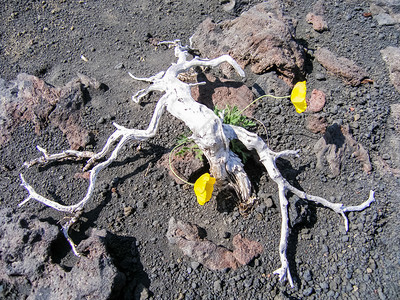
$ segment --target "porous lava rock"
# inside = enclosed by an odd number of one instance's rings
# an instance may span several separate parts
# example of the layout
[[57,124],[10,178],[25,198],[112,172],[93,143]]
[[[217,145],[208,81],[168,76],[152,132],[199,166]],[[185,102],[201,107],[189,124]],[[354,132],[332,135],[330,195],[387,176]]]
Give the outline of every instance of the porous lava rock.
[[326,121],[325,117],[322,116],[318,114],[315,114],[307,116],[306,125],[306,127],[310,132],[315,133],[325,133],[326,129],[328,125],[327,121]]
[[370,0],[371,4],[370,5],[370,11],[373,17],[377,23],[381,26],[389,26],[394,25],[400,23],[400,5],[399,1],[395,0]]
[[315,53],[315,57],[318,62],[326,69],[330,72],[337,76],[341,78],[347,83],[353,86],[357,86],[361,84],[363,80],[369,78],[368,73],[364,69],[357,65],[352,61],[344,57],[338,56],[326,48],[319,48]]
[[55,87],[32,75],[20,73],[15,80],[7,81],[0,79],[0,146],[9,140],[13,131],[19,126],[25,122],[32,122],[34,126],[36,134],[40,134],[41,130],[50,124],[60,129],[65,134],[72,149],[76,149],[83,148],[90,140],[88,131],[82,126],[80,117],[81,109],[85,103],[85,92],[86,88],[91,87],[98,89],[102,86],[98,81],[87,76],[80,74],[65,85],[61,87]]
[[307,99],[307,111],[310,112],[320,112],[323,108],[325,106],[326,100],[326,96],[324,92],[319,90],[314,89],[312,92],[310,99]]
[[233,238],[233,244],[234,248],[233,252],[222,246],[219,246],[204,238],[203,230],[195,224],[178,220],[172,217],[169,222],[169,227],[166,235],[169,243],[177,245],[183,252],[183,253],[211,270],[221,270],[229,268],[235,269],[241,265],[245,265],[250,262],[264,250],[260,243],[248,239],[239,234]]
[[0,281],[3,287],[0,296],[17,294],[27,299],[88,299],[88,297],[95,299],[116,299],[125,283],[125,275],[118,271],[107,251],[105,241],[106,231],[93,230],[89,238],[80,243],[78,249],[83,254],[69,272],[59,265],[52,262],[52,246],[57,240],[60,233],[59,228],[55,225],[40,221],[37,217],[21,213],[17,214],[11,209],[6,208],[0,210]]
[[[195,86],[191,89],[193,98],[213,110],[216,106],[219,109],[223,109],[228,106],[232,107],[236,106],[240,111],[252,102],[253,98],[253,93],[244,83],[220,78],[218,78],[208,73],[206,74],[200,74],[198,78],[198,82],[204,82],[207,84]],[[242,113],[247,116],[252,116],[254,107],[250,107]]]
[[[283,15],[280,1],[268,1],[255,6],[234,20],[227,20],[220,23],[215,23],[209,18],[204,21],[197,29],[191,39],[192,47],[209,56],[209,58],[214,58],[224,54],[230,54],[243,68],[249,65],[252,71],[257,74],[261,74],[271,70],[276,70],[288,82],[292,82],[304,76],[304,68],[305,54],[302,46],[297,43],[295,39],[295,27],[291,19]],[[223,66],[225,75],[230,73],[228,67]]]
[[325,21],[323,16],[319,15],[317,15],[311,12],[312,13],[307,14],[306,19],[308,23],[312,24],[314,30],[318,32],[322,32],[327,30],[329,29],[328,26],[327,22]]
[[341,165],[348,154],[357,159],[362,164],[362,168],[365,173],[371,172],[372,168],[368,152],[363,146],[355,141],[350,132],[348,126],[341,126],[335,123],[327,128],[325,134],[320,138],[314,146],[314,152],[316,153],[317,161],[317,168],[323,169],[325,164],[328,163],[330,171],[333,176],[338,176],[340,173]]
[[311,24],[312,24],[314,30],[318,32],[322,32],[328,30],[329,28],[328,24],[325,19],[324,16],[325,11],[324,2],[322,1],[318,1],[313,5],[313,9],[312,12],[308,13],[306,17],[306,21]]
[[396,89],[400,92],[400,48],[398,47],[388,47],[380,51],[383,59],[386,63],[389,69],[390,77],[392,83]]

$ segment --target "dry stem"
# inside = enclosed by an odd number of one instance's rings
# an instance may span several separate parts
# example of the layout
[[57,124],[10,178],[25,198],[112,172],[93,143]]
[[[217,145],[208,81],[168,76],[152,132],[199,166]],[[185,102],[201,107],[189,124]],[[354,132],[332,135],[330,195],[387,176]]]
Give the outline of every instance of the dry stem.
[[[188,126],[193,133],[191,137],[203,152],[210,163],[210,173],[220,182],[229,181],[245,204],[252,201],[250,181],[238,156],[229,149],[229,142],[233,139],[238,139],[250,150],[256,150],[271,179],[278,185],[278,190],[282,220],[279,250],[281,265],[274,273],[279,275],[280,280],[288,280],[291,286],[295,286],[290,273],[286,254],[289,232],[288,201],[286,195],[288,190],[299,197],[331,209],[343,217],[346,230],[348,230],[348,219],[345,213],[353,211],[360,211],[369,206],[374,200],[374,192],[371,191],[368,200],[357,206],[345,206],[340,203],[333,203],[321,197],[310,195],[292,186],[281,174],[276,165],[276,160],[280,157],[298,156],[299,151],[287,150],[280,152],[272,152],[263,140],[257,135],[239,127],[222,123],[221,119],[212,111],[192,98],[189,84],[183,82],[178,79],[178,75],[194,67],[216,67],[223,63],[229,63],[241,77],[245,76],[244,72],[240,67],[230,56],[226,55],[211,60],[195,57],[188,61],[188,47],[183,47],[177,39],[171,42],[164,42],[175,47],[175,55],[178,59],[177,63],[172,64],[165,72],[161,72],[148,78],[139,78],[129,74],[133,79],[147,82],[152,84],[131,97],[135,103],[139,103],[148,94],[153,91],[161,91],[165,94],[159,99],[147,130],[129,129],[114,123],[116,130],[108,139],[102,150],[98,154],[68,150],[61,153],[49,155],[43,148],[37,147],[43,153],[43,157],[24,164],[29,167],[35,164],[44,164],[52,161],[73,158],[77,159],[90,158],[83,170],[87,170],[94,166],[90,171],[89,187],[85,196],[78,204],[67,206],[61,205],[38,194],[25,180],[21,174],[22,185],[29,192],[29,196],[20,205],[34,199],[57,210],[69,213],[74,216],[63,226],[63,231],[75,254],[79,255],[68,233],[69,228],[77,221],[85,205],[91,198],[94,192],[96,179],[99,172],[108,166],[116,159],[121,148],[128,142],[143,141],[155,136],[163,113],[166,110],[172,115],[181,120]],[[111,151],[111,156],[101,163],[95,164],[103,158]],[[118,139],[119,141],[112,152],[111,147]]]

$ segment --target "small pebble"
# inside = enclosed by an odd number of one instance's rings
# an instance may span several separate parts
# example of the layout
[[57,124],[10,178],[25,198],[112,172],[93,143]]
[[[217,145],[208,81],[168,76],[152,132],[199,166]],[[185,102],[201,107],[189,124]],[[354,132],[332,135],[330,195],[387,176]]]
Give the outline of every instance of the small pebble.
[[130,206],[126,206],[128,207],[124,207],[124,216],[127,217],[131,215],[133,211],[133,208]]
[[250,288],[251,287],[253,283],[253,279],[251,277],[250,279],[246,279],[244,282],[244,285],[246,288]]
[[327,245],[323,244],[321,248],[322,248],[321,252],[324,253],[328,253],[329,251],[329,249]]
[[324,289],[325,290],[329,288],[329,284],[326,282],[322,282],[320,285],[321,289]]
[[264,201],[267,208],[272,208],[274,204],[272,199],[270,198],[272,197],[269,197],[264,200],[266,201]]
[[118,63],[114,68],[115,70],[119,70],[124,68],[124,67],[123,63]]
[[308,282],[312,280],[312,275],[310,270],[306,270],[303,275],[304,280]]
[[[331,114],[337,114],[339,110],[338,106],[336,105],[332,107],[331,108],[330,110]],[[339,125],[341,125],[340,123]]]
[[196,270],[200,265],[200,263],[195,261],[193,261],[192,263],[191,261],[191,266],[193,270]]
[[214,283],[214,291],[216,292],[220,292],[222,289],[222,284],[221,280],[216,280]]
[[280,114],[281,110],[280,107],[276,106],[278,107],[274,107],[271,111],[271,113],[276,114],[276,115]]
[[231,237],[231,233],[227,232],[224,232],[222,237],[225,239],[229,239]]
[[326,80],[326,78],[324,74],[323,73],[319,73],[319,72],[315,74],[315,76],[316,80],[321,81]]
[[258,206],[257,206],[255,210],[260,213],[263,214],[264,214],[266,208],[266,204],[264,203],[262,203]]
[[97,124],[104,124],[106,121],[107,120],[103,117],[100,117],[97,122]]
[[307,297],[308,296],[310,296],[313,292],[314,291],[313,287],[310,287],[304,290],[303,291],[303,295]]
[[146,202],[142,201],[138,201],[137,206],[139,209],[143,209],[147,206]]

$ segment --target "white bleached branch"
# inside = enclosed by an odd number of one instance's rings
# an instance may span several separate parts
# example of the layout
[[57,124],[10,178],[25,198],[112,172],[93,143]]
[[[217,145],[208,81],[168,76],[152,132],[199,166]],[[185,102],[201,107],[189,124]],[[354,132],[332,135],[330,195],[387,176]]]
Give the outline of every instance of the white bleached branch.
[[[173,116],[184,122],[193,133],[191,137],[203,152],[209,162],[211,175],[216,178],[218,182],[229,182],[235,189],[242,202],[246,204],[252,203],[254,198],[250,181],[238,156],[229,149],[229,142],[233,139],[238,139],[250,150],[255,150],[269,175],[272,180],[277,184],[282,218],[279,251],[281,266],[274,273],[279,275],[281,281],[287,280],[292,287],[294,286],[286,254],[288,243],[289,229],[288,200],[286,195],[288,191],[299,197],[330,209],[341,215],[344,219],[346,231],[348,228],[348,220],[346,213],[366,209],[374,200],[374,192],[371,191],[368,200],[357,206],[346,206],[340,203],[333,203],[321,197],[310,195],[292,186],[282,175],[276,165],[276,160],[281,157],[298,157],[299,150],[286,150],[279,152],[273,152],[259,136],[240,127],[222,123],[221,119],[205,106],[195,101],[191,95],[190,87],[197,84],[184,83],[178,79],[178,75],[194,67],[216,67],[223,63],[229,63],[241,77],[245,77],[245,73],[240,67],[230,56],[226,55],[210,60],[196,57],[188,61],[189,48],[181,46],[179,40],[163,43],[175,46],[175,55],[178,59],[177,63],[172,64],[166,71],[147,78],[140,78],[128,73],[133,79],[150,83],[151,85],[132,96],[133,101],[138,103],[148,94],[153,91],[165,92],[163,96],[159,99],[147,130],[129,129],[114,123],[117,129],[108,139],[102,150],[96,154],[89,152],[82,152],[69,150],[56,154],[49,155],[43,148],[38,147],[44,156],[25,164],[27,166],[47,163],[51,161],[73,158],[77,159],[90,158],[83,170],[88,170],[93,166],[90,172],[89,186],[85,196],[78,204],[67,206],[61,205],[38,194],[25,180],[21,174],[22,185],[29,193],[28,198],[23,201],[20,206],[32,199],[40,202],[57,210],[70,213],[75,215],[63,226],[63,231],[75,254],[79,255],[72,240],[68,234],[69,228],[77,221],[83,210],[84,206],[91,198],[94,192],[96,179],[99,172],[108,166],[117,158],[119,151],[127,142],[142,141],[155,136],[163,113],[166,109]],[[102,162],[98,162],[111,152],[110,157]],[[117,140],[120,140],[112,152],[111,148]]]

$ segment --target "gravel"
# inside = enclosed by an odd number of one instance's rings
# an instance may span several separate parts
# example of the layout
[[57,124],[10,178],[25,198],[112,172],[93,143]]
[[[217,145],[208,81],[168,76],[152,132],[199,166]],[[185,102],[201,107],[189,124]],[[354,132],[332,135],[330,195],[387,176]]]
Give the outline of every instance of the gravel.
[[[399,23],[387,27],[388,20],[364,16],[373,1],[324,1],[325,11],[324,16],[330,30],[319,34],[304,20],[316,1],[306,0],[301,2],[283,1],[285,15],[297,20],[296,40],[306,47],[308,55],[306,80],[309,88],[323,91],[327,96],[323,112],[329,124],[350,124],[355,140],[366,148],[374,165],[371,174],[364,174],[359,163],[349,155],[342,163],[340,175],[332,177],[327,166],[317,170],[313,145],[322,136],[305,130],[306,114],[296,115],[289,102],[262,100],[255,110],[255,117],[268,124],[266,133],[262,127],[257,130],[273,150],[301,149],[300,158],[281,161],[279,167],[287,179],[304,191],[355,206],[367,197],[369,189],[375,189],[377,202],[363,212],[349,214],[350,230],[345,234],[342,218],[329,210],[300,202],[300,211],[292,207],[291,214],[298,222],[292,223],[288,255],[296,287],[280,283],[273,272],[279,265],[280,212],[276,205],[276,187],[257,165],[249,165],[255,170],[252,178],[259,196],[253,211],[246,216],[240,214],[236,206],[224,212],[218,211],[216,200],[202,207],[198,206],[191,189],[176,184],[165,169],[156,163],[171,150],[180,134],[189,132],[182,123],[168,115],[164,116],[157,137],[141,145],[142,150],[136,151],[136,144],[121,151],[119,160],[102,173],[97,186],[98,192],[86,208],[83,221],[73,231],[74,241],[79,242],[88,236],[93,227],[108,230],[121,243],[110,252],[119,271],[125,274],[126,282],[119,298],[135,295],[143,299],[303,299],[396,299],[400,293],[399,244],[399,179],[379,166],[380,158],[394,170],[400,168],[394,158],[398,156],[394,147],[395,126],[388,124],[392,104],[399,103],[400,96],[391,83],[388,69],[379,52],[389,46],[399,47]],[[99,151],[114,129],[112,122],[142,129],[146,128],[159,95],[153,94],[140,106],[129,102],[131,95],[146,85],[131,80],[126,71],[145,77],[166,69],[175,59],[171,50],[153,45],[156,41],[180,38],[186,43],[200,23],[208,16],[217,22],[234,18],[260,1],[237,1],[236,9],[226,12],[218,0],[185,2],[177,1],[49,1],[4,2],[0,17],[3,25],[0,30],[0,77],[10,81],[23,72],[35,75],[56,86],[65,84],[78,72],[96,78],[108,87],[102,91],[91,91],[85,107],[90,108],[81,118],[95,136],[94,151]],[[33,202],[21,208],[16,207],[27,195],[19,185],[20,172],[41,192],[61,202],[76,203],[86,191],[86,180],[73,178],[81,170],[82,164],[64,162],[44,168],[21,169],[23,162],[39,156],[35,145],[44,146],[51,153],[68,148],[68,141],[57,128],[46,127],[39,136],[27,122],[13,133],[11,142],[0,148],[0,185],[1,189],[0,206],[12,208],[14,215],[23,212],[55,225],[64,215]],[[239,233],[262,244],[265,250],[256,261],[236,270],[210,271],[182,254],[177,248],[168,244],[165,234],[170,216],[197,224],[206,230],[207,239],[231,249],[232,237]],[[312,56],[321,46],[353,61],[367,71],[373,82],[354,87],[347,85],[339,78],[325,70]],[[30,283],[25,283],[24,294],[0,279],[0,298],[19,299],[29,293]],[[59,259],[51,263],[63,267],[77,264],[65,244],[56,248]],[[135,270],[124,267],[128,253],[135,261]],[[246,84],[251,88],[259,78],[246,70],[249,75]],[[81,59],[81,54],[88,58],[87,63]]]

